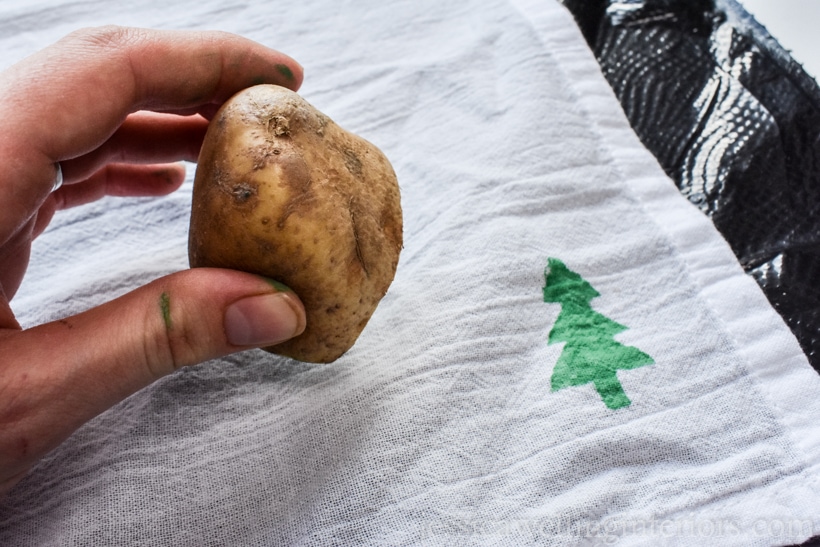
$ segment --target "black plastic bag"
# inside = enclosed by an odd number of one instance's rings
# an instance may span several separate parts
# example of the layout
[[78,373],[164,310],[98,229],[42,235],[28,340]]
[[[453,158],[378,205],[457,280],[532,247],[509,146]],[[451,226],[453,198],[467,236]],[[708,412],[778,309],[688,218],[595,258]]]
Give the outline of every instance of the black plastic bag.
[[820,89],[782,47],[734,0],[562,0],[574,16],[639,138],[658,160],[683,194],[709,216],[729,243],[746,272],[754,277],[796,336],[813,367],[820,373]]

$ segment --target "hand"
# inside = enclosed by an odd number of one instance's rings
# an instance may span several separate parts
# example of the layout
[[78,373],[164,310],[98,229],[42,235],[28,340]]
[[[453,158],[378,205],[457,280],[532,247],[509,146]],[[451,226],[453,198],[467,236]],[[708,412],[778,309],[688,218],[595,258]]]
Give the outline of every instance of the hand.
[[[0,491],[10,489],[35,462],[95,415],[175,369],[253,347],[272,345],[301,333],[305,326],[305,312],[297,296],[253,275],[229,270],[195,269],[169,275],[97,308],[63,320],[22,330],[9,306],[27,267],[32,240],[45,229],[56,210],[87,203],[105,195],[126,196],[162,195],[177,189],[184,180],[184,167],[168,162],[196,160],[207,124],[222,102],[239,90],[257,83],[272,83],[298,89],[303,69],[289,57],[237,36],[222,33],[154,31],[109,27],[78,31],[0,74],[0,329]],[[58,162],[62,169],[64,185],[52,193]]]

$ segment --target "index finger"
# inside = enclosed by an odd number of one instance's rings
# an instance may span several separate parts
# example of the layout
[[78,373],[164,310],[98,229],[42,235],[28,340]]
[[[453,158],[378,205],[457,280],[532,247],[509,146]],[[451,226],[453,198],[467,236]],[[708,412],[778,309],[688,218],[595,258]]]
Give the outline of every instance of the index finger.
[[13,159],[11,163],[22,172],[7,173],[3,184],[31,183],[33,175],[47,192],[54,173],[53,163],[79,156],[96,148],[110,136],[129,114],[138,110],[185,111],[219,104],[241,89],[257,84],[270,83],[297,89],[303,78],[302,67],[288,56],[242,37],[222,32],[186,31],[162,31],[111,26],[77,31],[5,71],[0,78],[0,119],[4,128],[0,143],[0,160]]
[[118,27],[103,27],[77,31],[11,68],[0,84],[5,110],[13,109],[12,119],[39,122],[15,127],[30,129],[29,139],[56,161],[76,156],[91,150],[114,131],[129,113],[139,110],[182,110],[222,102],[239,90],[254,84],[271,83],[297,89],[301,83],[302,69],[295,61],[285,55],[242,37],[222,32],[164,31]]

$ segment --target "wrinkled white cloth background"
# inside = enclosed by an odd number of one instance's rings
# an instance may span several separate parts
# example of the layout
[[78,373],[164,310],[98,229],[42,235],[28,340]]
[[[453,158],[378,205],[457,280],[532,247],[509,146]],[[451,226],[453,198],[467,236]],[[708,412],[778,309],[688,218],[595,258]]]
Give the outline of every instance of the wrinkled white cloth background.
[[[79,27],[110,23],[161,28],[222,29],[242,34],[292,55],[307,69],[302,95],[343,126],[378,144],[392,160],[402,185],[406,243],[394,284],[355,347],[334,365],[307,365],[255,351],[185,369],[138,393],[85,426],[49,456],[0,503],[0,545],[216,545],[786,545],[820,533],[820,382],[789,332],[706,218],[686,202],[634,137],[569,14],[554,0],[464,0],[247,2],[227,0],[105,2],[101,0],[19,0],[0,3],[0,62],[4,67]],[[59,215],[34,248],[31,269],[12,307],[26,327],[76,313],[187,265],[187,228],[193,167],[183,190],[163,199],[110,199]],[[541,298],[547,257],[559,258],[601,292],[591,307],[629,328],[616,338],[653,356],[655,364],[618,373],[632,406],[608,410],[590,384],[550,392],[550,376],[563,347],[546,341],[561,308]]]

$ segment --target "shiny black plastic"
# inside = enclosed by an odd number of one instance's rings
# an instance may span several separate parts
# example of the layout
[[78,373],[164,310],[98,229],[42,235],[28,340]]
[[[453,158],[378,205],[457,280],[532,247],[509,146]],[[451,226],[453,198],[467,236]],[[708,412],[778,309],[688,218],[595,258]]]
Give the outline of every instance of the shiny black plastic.
[[735,0],[562,0],[574,16],[639,138],[674,180],[682,194],[709,216],[729,243],[746,272],[757,280],[767,297],[793,331],[814,368],[820,372],[820,89],[780,45]]

